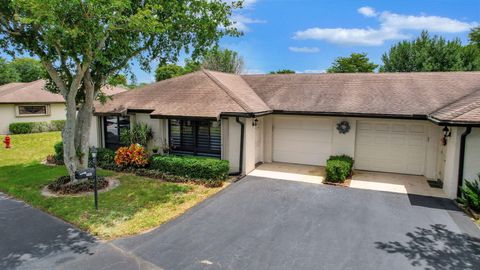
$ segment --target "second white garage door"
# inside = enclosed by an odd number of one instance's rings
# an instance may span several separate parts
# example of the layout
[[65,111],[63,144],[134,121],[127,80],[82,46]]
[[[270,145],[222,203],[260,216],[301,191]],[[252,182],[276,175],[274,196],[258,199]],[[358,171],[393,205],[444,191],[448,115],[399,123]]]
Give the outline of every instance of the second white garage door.
[[357,121],[357,127],[355,161],[355,169],[378,171],[420,175],[424,175],[425,161],[426,155],[427,129],[425,125],[405,122],[391,122],[363,121]]
[[313,165],[325,165],[326,161],[331,153],[333,125],[331,120],[309,117],[275,117],[273,120],[273,161]]

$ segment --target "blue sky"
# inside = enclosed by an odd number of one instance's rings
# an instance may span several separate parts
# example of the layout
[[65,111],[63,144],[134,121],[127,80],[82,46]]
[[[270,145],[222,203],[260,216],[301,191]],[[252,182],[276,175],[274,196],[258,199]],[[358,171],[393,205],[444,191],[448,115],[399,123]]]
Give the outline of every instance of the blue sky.
[[[366,52],[371,60],[380,65],[382,54],[389,49],[391,45],[401,40],[415,38],[423,29],[450,39],[458,37],[464,42],[468,42],[468,30],[480,22],[480,0],[394,0],[384,1],[312,0],[246,0],[246,8],[235,13],[233,20],[237,21],[237,25],[245,34],[238,38],[224,38],[220,43],[222,47],[236,50],[244,59],[246,66],[245,73],[266,73],[270,71],[287,68],[300,72],[322,72],[329,67],[336,57],[347,56],[353,52]],[[137,77],[139,82],[149,82],[153,80],[153,75],[138,70]]]
[[[236,50],[245,59],[245,73],[266,73],[273,70],[290,69],[300,72],[323,72],[329,67],[336,57],[347,56],[353,52],[365,52],[376,64],[381,64],[381,55],[389,49],[391,45],[401,40],[415,38],[423,29],[450,39],[458,37],[466,44],[469,29],[480,23],[480,0],[382,0],[370,1],[336,0],[245,0],[245,8],[236,12],[231,19],[237,22],[237,27],[245,32],[242,37],[234,38],[228,37],[221,40],[221,47]],[[154,82],[153,71],[149,73],[142,71],[135,64],[132,69],[137,78],[137,82]],[[156,63],[152,63],[152,70],[156,68]]]

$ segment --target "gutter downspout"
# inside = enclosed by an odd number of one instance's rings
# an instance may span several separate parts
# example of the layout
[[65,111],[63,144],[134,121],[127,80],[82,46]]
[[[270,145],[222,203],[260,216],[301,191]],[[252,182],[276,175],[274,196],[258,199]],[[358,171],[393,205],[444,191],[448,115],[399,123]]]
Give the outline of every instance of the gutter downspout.
[[233,175],[242,175],[243,171],[243,155],[244,141],[245,123],[240,121],[238,115],[236,118],[236,122],[240,124],[241,128],[240,140],[240,144],[239,163],[239,172],[230,174]]
[[463,185],[464,168],[465,158],[465,154],[466,140],[467,136],[471,133],[472,129],[471,127],[466,127],[466,129],[464,133],[462,133],[461,138],[460,147],[459,168],[458,174],[457,193],[457,197],[461,197],[461,188]]

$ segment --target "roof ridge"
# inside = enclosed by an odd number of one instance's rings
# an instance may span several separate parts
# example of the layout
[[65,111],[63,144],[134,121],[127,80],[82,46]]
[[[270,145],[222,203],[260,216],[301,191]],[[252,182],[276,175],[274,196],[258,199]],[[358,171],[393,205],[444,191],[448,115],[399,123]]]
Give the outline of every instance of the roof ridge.
[[[243,109],[247,112],[252,112],[253,110],[244,102],[231,90],[221,82],[212,74],[208,71],[204,69],[201,70],[216,84],[231,98]],[[227,74],[230,75],[236,75],[234,74]],[[254,91],[256,95],[258,94]],[[239,76],[242,80],[241,76]]]

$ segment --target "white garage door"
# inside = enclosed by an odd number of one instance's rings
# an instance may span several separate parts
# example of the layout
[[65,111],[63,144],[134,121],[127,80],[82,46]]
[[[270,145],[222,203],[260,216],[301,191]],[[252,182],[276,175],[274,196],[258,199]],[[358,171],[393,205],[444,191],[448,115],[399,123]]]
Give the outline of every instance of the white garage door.
[[427,135],[426,126],[422,124],[403,122],[392,122],[358,121],[357,126],[355,161],[355,167],[358,169],[409,174],[423,175],[425,166]]
[[316,165],[325,165],[326,161],[331,154],[332,134],[332,124],[331,120],[322,119],[310,117],[275,117],[273,121],[273,161],[281,162]]

